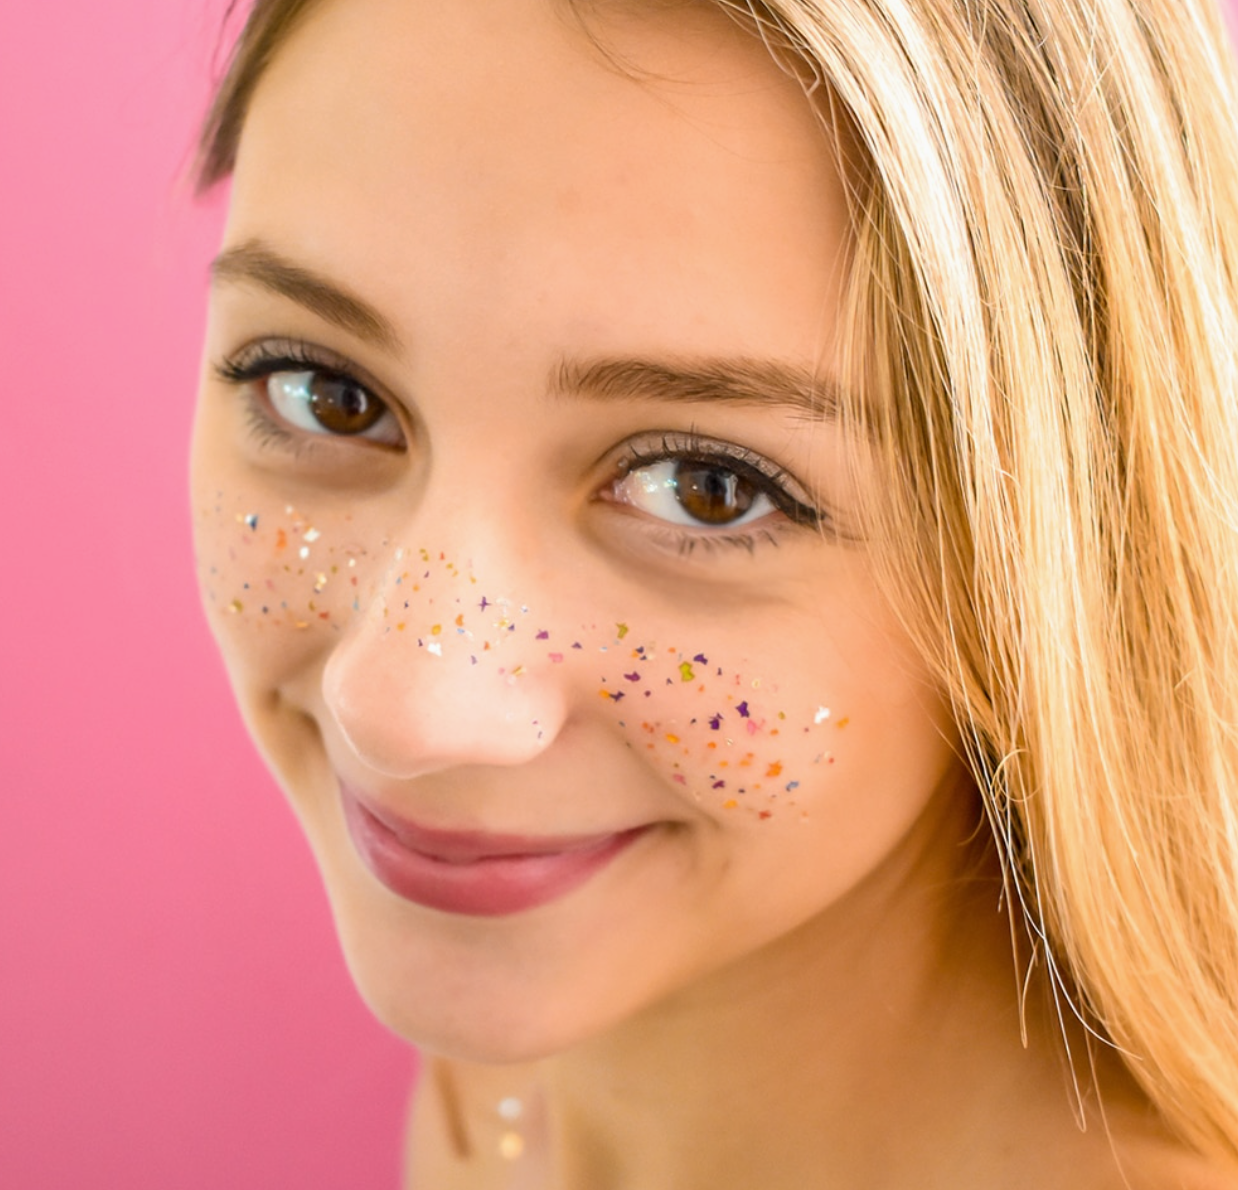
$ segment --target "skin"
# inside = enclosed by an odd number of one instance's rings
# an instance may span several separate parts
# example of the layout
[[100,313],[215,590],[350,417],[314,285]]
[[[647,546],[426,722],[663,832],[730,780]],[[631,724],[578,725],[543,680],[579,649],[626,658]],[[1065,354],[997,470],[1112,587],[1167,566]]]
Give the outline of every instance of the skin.
[[[265,73],[246,121],[211,308],[193,462],[195,531],[205,605],[249,727],[286,793],[319,861],[352,974],[377,1015],[432,1056],[409,1172],[419,1186],[663,1187],[836,1186],[1121,1185],[1195,1185],[1125,1079],[1101,1057],[1111,1128],[1076,1129],[1053,1016],[1032,989],[1022,1043],[1009,928],[948,713],[878,592],[862,547],[843,533],[855,482],[836,423],[800,409],[643,391],[605,398],[555,381],[563,361],[771,361],[829,384],[849,241],[837,141],[759,43],[711,8],[672,5],[600,16],[596,32],[632,69],[619,69],[551,5],[356,0],[317,7]],[[428,909],[393,895],[362,863],[345,828],[340,783],[429,828],[557,836],[650,829],[581,888],[533,910],[492,919]],[[624,452],[679,448],[694,435],[791,473],[797,497],[831,513],[824,532],[771,509],[737,528],[667,524],[682,506]],[[349,373],[392,410],[371,441],[288,425],[265,380],[225,381],[217,367],[292,338]],[[343,326],[252,275],[256,246],[361,298],[386,326]],[[496,1158],[498,1098],[525,1097],[529,1151],[512,1166]]]

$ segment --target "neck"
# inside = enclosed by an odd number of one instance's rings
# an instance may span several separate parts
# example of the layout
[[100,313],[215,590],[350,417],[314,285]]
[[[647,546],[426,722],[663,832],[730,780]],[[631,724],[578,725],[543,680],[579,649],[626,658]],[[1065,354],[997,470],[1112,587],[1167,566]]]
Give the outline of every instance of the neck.
[[[894,1161],[917,1162],[942,1146],[932,1119],[943,1115],[957,1122],[962,1090],[975,1102],[977,1069],[994,1070],[1001,1079],[1022,1054],[1009,924],[998,908],[1000,881],[992,855],[962,842],[976,833],[978,811],[969,799],[955,797],[930,810],[885,864],[842,902],[763,950],[713,974],[607,1035],[543,1064],[542,1075],[555,1186],[676,1188],[823,1184],[854,1185],[879,1183]],[[995,1052],[1009,1053],[1009,1061],[993,1063]],[[894,1120],[903,1153],[892,1144]],[[917,1153],[922,1132],[927,1154]]]

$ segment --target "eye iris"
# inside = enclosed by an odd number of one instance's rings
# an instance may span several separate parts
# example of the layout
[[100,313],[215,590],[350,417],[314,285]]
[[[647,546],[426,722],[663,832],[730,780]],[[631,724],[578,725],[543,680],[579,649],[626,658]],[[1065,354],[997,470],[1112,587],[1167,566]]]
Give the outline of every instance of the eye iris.
[[310,385],[310,408],[313,415],[328,431],[343,435],[355,435],[371,428],[384,413],[385,407],[353,382],[317,374]]
[[719,525],[728,524],[744,515],[752,505],[758,494],[753,484],[726,468],[704,463],[685,462],[676,467],[675,484],[679,502],[689,515],[706,524]]

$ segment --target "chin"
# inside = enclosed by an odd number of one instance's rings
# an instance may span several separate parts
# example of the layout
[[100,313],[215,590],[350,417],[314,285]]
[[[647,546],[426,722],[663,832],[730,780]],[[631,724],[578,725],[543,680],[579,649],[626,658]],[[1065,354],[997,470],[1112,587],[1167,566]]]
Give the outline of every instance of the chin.
[[327,887],[346,964],[364,1003],[384,1026],[417,1048],[447,1057],[488,1064],[508,1064],[541,1059],[567,1050],[611,1027],[629,1013],[615,996],[600,997],[585,971],[591,964],[543,962],[534,953],[537,949],[503,937],[506,927],[481,919],[425,919],[376,889],[339,886],[329,878]]
[[388,1029],[420,1050],[453,1059],[489,1065],[508,1065],[546,1059],[574,1048],[605,1028],[608,1022],[589,1022],[564,1015],[564,1000],[506,993],[497,987],[489,992],[475,987],[459,997],[413,986],[373,969],[375,965],[349,959],[349,967],[361,997],[375,1017]]

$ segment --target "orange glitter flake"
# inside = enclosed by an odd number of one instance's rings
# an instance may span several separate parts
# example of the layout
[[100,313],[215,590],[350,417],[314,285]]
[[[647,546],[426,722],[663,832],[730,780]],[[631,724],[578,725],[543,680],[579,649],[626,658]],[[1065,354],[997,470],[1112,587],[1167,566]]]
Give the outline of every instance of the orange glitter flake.
[[431,629],[431,635],[437,635],[441,634],[442,630],[442,624],[434,624]]
[[783,767],[781,762],[772,762],[769,766],[765,775],[768,778],[778,777],[782,772]]
[[278,552],[287,548],[288,541],[286,532],[283,528],[277,529],[275,548]]
[[723,803],[723,808],[728,810],[737,808],[738,804],[737,800],[732,798]]
[[464,617],[462,612],[456,616],[455,621],[454,621],[457,627],[463,627]]
[[676,744],[680,743],[680,737],[672,733],[667,733],[665,738],[669,743]]
[[838,729],[842,729],[846,727],[849,723],[849,716],[845,716],[839,720],[836,725]]

